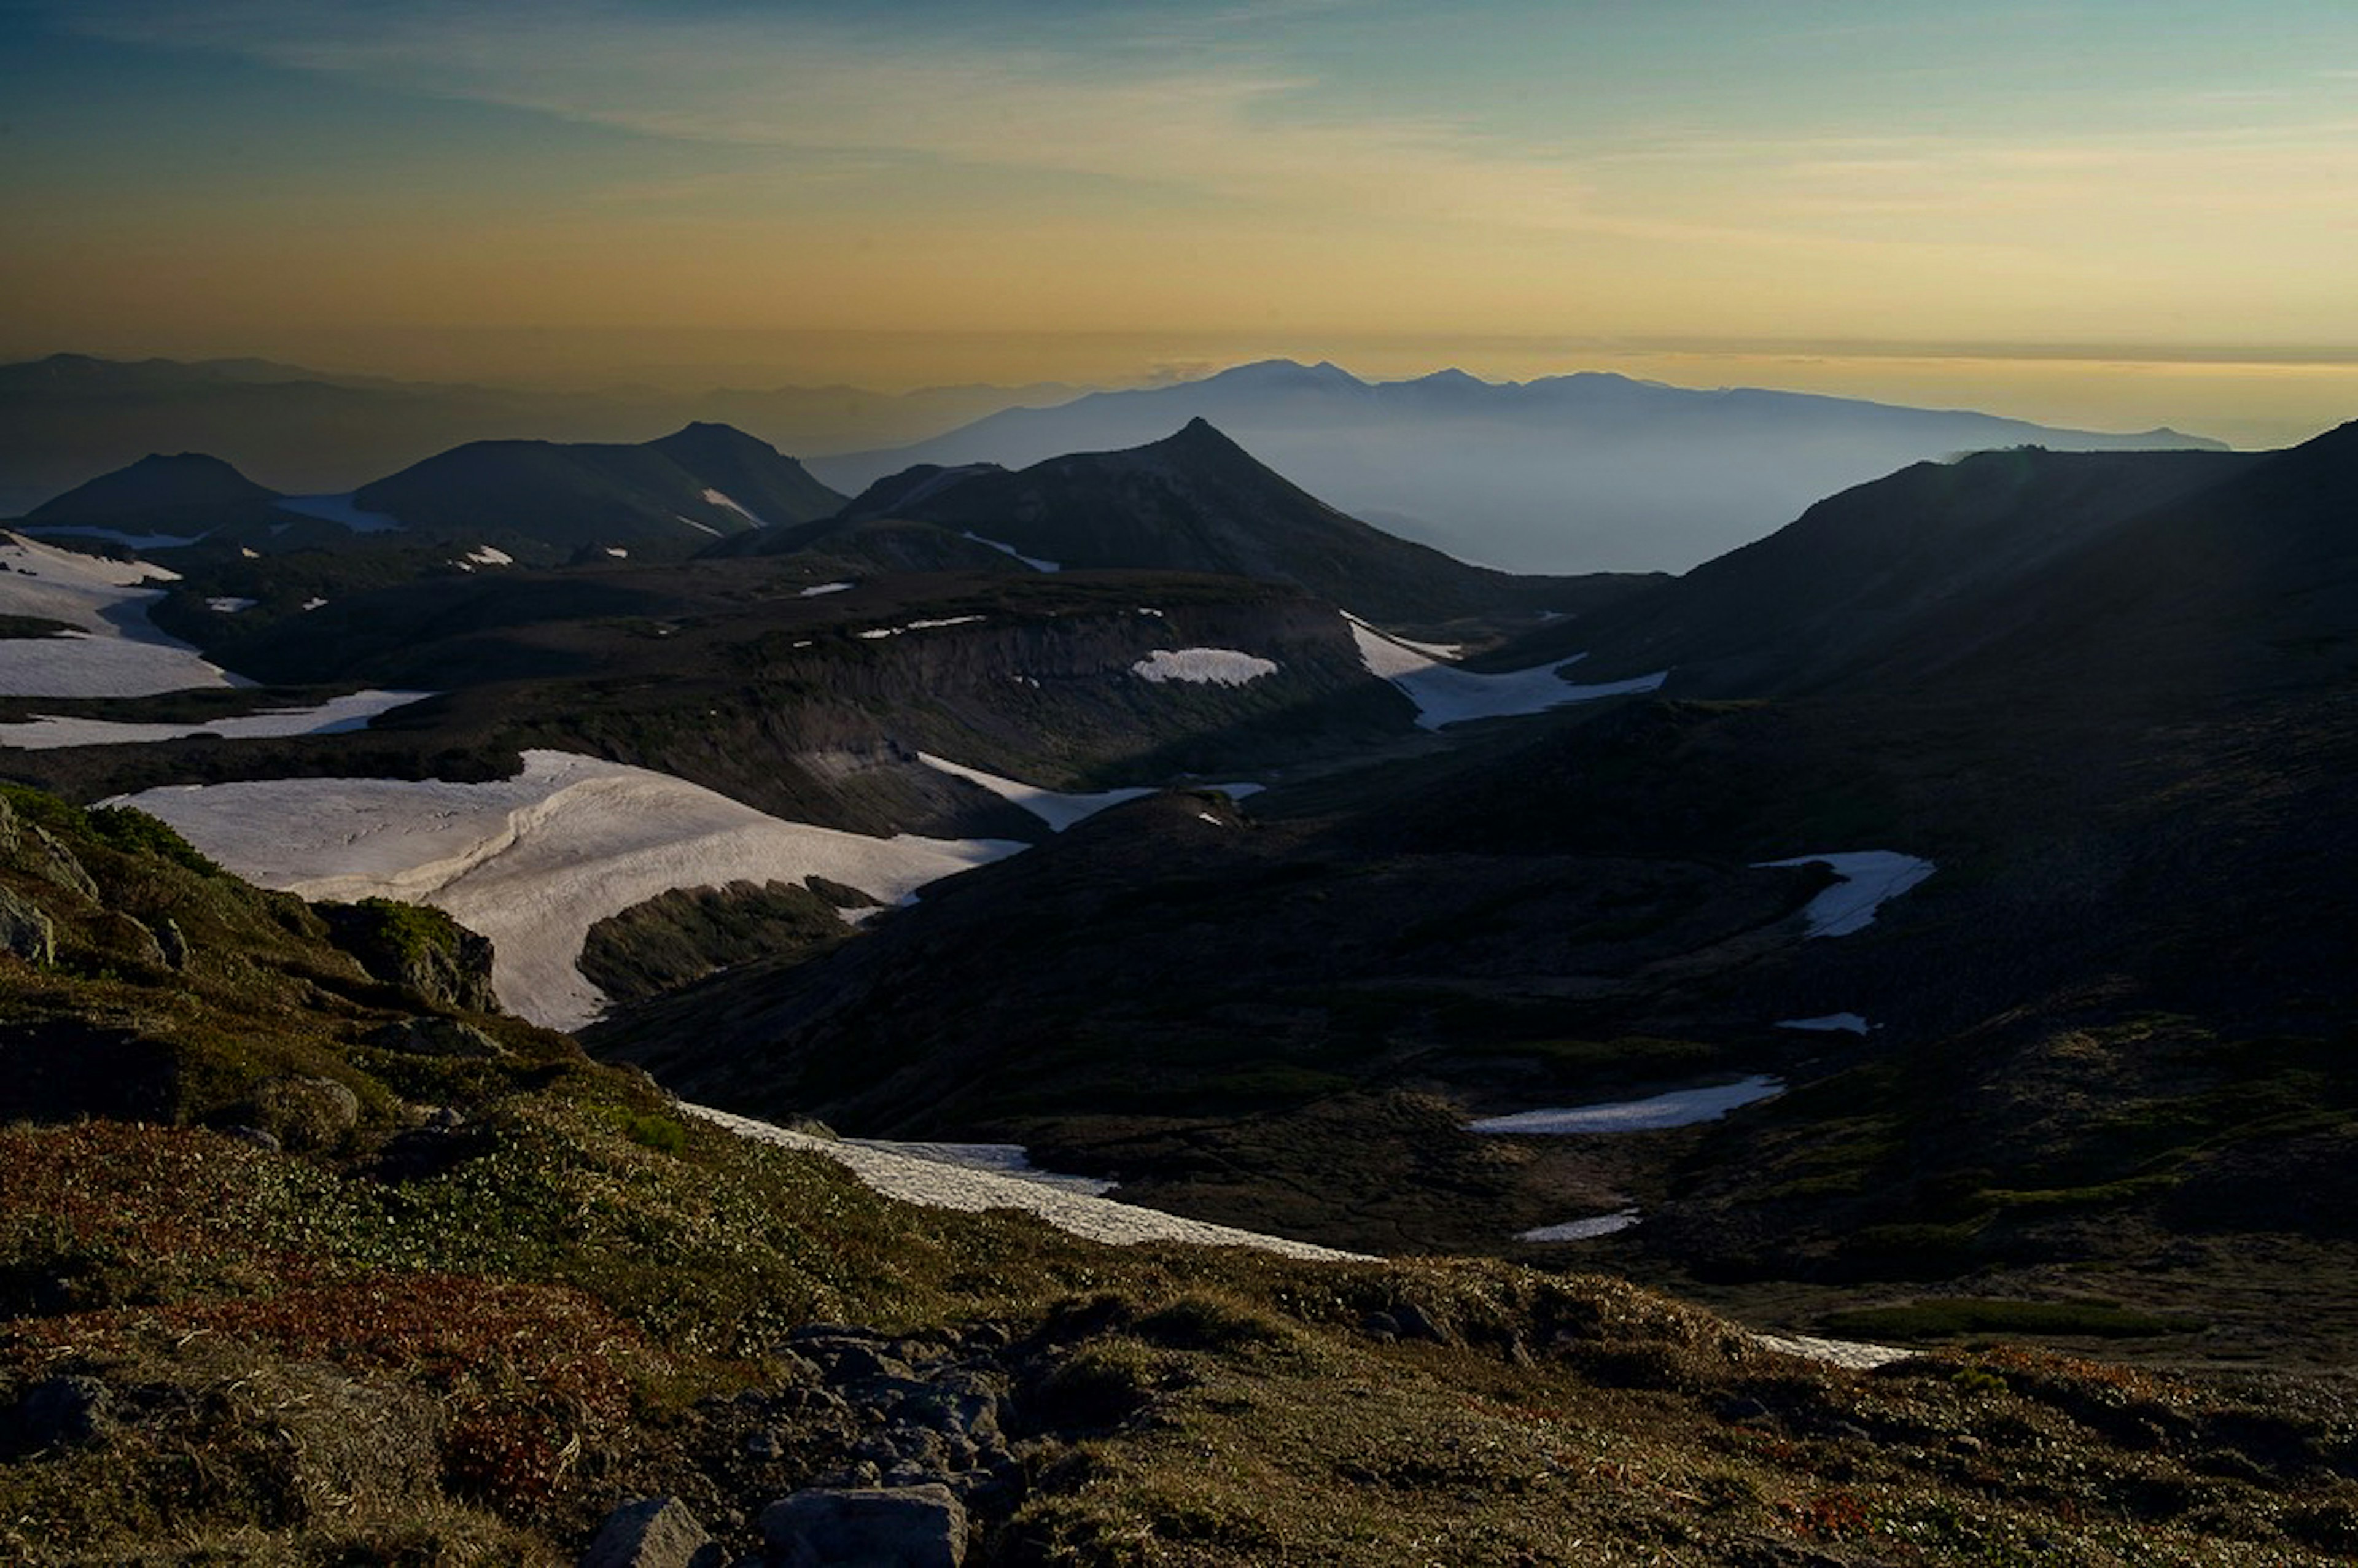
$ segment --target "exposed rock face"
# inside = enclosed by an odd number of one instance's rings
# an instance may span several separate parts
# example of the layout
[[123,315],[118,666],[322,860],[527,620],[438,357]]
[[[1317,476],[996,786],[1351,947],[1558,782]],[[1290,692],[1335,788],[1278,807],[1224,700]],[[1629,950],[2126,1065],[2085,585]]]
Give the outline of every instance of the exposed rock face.
[[676,1498],[660,1497],[622,1505],[610,1513],[591,1544],[579,1560],[579,1568],[719,1568],[726,1557],[686,1505]]
[[49,917],[38,906],[0,886],[0,950],[11,953],[31,964],[47,967],[55,960],[55,926]]
[[352,1088],[330,1078],[289,1076],[267,1080],[256,1087],[253,1098],[256,1123],[288,1150],[297,1152],[335,1147],[353,1130],[359,1118],[359,1098]]
[[5,798],[0,798],[0,855],[7,856],[20,870],[93,901],[100,896],[96,884],[76,857],[47,829],[20,816]]
[[897,1488],[813,1488],[798,1492],[764,1510],[761,1523],[765,1542],[784,1568],[831,1568],[853,1563],[881,1568],[957,1568],[965,1560],[966,1519],[962,1507],[944,1486],[926,1485]]

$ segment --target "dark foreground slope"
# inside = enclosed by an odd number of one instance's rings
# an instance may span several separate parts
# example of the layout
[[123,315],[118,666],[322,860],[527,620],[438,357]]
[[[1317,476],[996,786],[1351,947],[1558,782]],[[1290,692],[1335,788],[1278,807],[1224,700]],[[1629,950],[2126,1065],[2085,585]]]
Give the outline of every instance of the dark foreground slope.
[[470,968],[462,934],[402,905],[318,911],[223,878],[150,820],[9,792],[0,811],[0,1023],[12,1098],[0,1158],[0,1539],[25,1563],[570,1561],[617,1503],[669,1495],[719,1537],[722,1556],[784,1563],[795,1546],[761,1511],[805,1486],[865,1482],[963,1498],[955,1541],[968,1563],[1394,1563],[1444,1546],[1460,1563],[1576,1563],[1669,1549],[1705,1561],[1978,1561],[2034,1553],[2056,1562],[2329,1561],[2353,1543],[2358,1445],[2337,1395],[2298,1379],[2190,1380],[2005,1349],[1844,1373],[1763,1348],[1723,1322],[1617,1281],[1476,1263],[1311,1263],[1174,1246],[1110,1249],[1065,1238],[1021,1215],[921,1212],[874,1196],[824,1160],[735,1140],[549,1034],[463,1008],[440,988]]

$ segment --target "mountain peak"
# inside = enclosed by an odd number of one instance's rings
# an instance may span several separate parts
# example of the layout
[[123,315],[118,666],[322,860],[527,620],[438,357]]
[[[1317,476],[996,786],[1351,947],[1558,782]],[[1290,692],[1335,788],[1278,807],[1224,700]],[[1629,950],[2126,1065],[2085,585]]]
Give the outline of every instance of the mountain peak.
[[25,520],[34,524],[99,524],[182,508],[231,506],[276,501],[280,493],[254,482],[225,460],[203,453],[185,452],[172,455],[151,453],[128,465],[93,479],[36,508]]

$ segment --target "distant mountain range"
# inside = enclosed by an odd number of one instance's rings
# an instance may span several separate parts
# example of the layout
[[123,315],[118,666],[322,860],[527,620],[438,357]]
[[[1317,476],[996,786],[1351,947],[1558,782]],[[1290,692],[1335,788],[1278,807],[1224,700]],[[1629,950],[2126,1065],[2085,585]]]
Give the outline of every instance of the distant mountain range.
[[689,395],[629,386],[585,392],[548,392],[341,374],[255,360],[127,362],[62,353],[0,367],[0,516],[26,512],[99,472],[123,467],[146,453],[195,450],[214,454],[266,484],[292,493],[340,492],[462,443],[490,438],[569,442],[625,442],[690,421],[728,423],[791,451],[834,450],[923,438],[1011,404],[1057,402],[1084,389],[1055,384],[941,387],[888,395],[847,386],[722,389]]
[[1464,558],[1518,571],[1681,570],[1770,532],[1820,498],[1917,460],[2027,444],[2068,449],[2220,449],[2219,443],[2166,429],[2125,436],[2062,429],[1976,413],[1912,408],[1844,398],[1752,389],[1698,391],[1594,373],[1494,384],[1453,369],[1407,382],[1367,383],[1333,365],[1279,361],[1238,367],[1198,382],[1143,391],[1097,393],[1048,408],[1011,408],[915,446],[813,461],[814,472],[841,488],[857,489],[914,463],[1027,465],[1058,454],[1132,447],[1197,417],[1207,418],[1292,480],[1349,512]]
[[99,537],[150,548],[193,546],[276,552],[348,542],[355,535],[399,529],[407,542],[448,541],[557,560],[584,548],[662,546],[685,555],[710,539],[773,524],[787,525],[834,514],[847,499],[815,481],[795,460],[730,427],[699,424],[642,445],[479,441],[454,448],[342,496],[290,498],[251,481],[224,460],[202,454],[150,455],[33,508],[23,521],[28,532]]

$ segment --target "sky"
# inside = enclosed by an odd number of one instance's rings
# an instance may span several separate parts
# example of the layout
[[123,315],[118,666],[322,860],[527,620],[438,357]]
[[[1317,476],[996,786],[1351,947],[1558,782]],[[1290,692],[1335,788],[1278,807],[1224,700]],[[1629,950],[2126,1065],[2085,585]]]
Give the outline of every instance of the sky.
[[1412,374],[1453,363],[1499,377],[1604,367],[1692,384],[1791,384],[2126,427],[2166,422],[2256,445],[2300,437],[2358,411],[2358,12],[2345,0],[1945,3],[1898,0],[1515,0],[1445,6],[1386,0],[1016,0],[411,3],[379,0],[0,0],[0,353],[265,354],[333,369],[547,382],[635,376],[690,383],[1139,381],[1273,353],[1335,360],[1364,374]]

